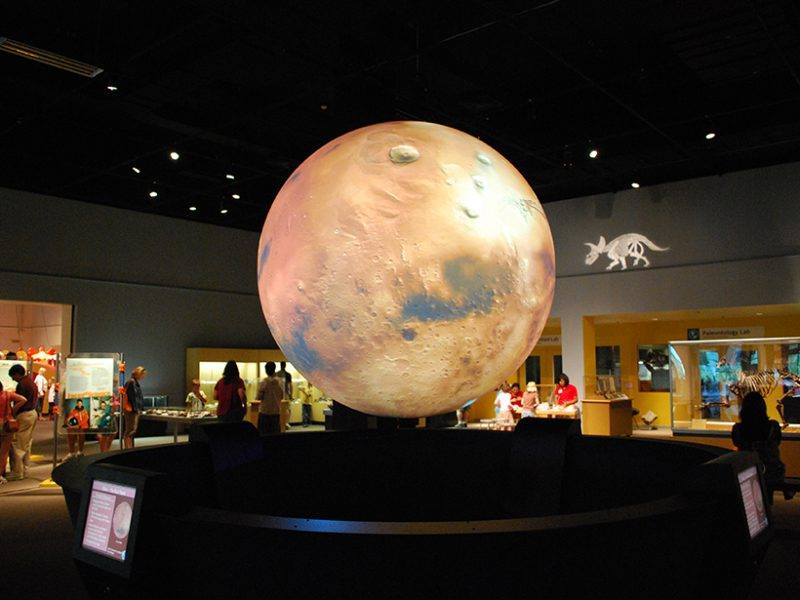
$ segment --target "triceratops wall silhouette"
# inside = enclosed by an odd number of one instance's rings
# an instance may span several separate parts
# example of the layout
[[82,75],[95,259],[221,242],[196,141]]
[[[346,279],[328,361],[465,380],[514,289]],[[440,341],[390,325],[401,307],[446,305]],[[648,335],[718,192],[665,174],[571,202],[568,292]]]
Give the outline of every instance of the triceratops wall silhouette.
[[590,249],[585,259],[585,265],[592,265],[601,254],[606,254],[611,261],[605,270],[610,270],[619,264],[622,270],[627,269],[627,258],[634,259],[633,266],[638,266],[640,260],[644,262],[644,267],[649,267],[650,261],[644,256],[645,248],[662,253],[670,248],[660,248],[645,236],[637,233],[627,233],[619,236],[606,243],[605,237],[601,235],[598,244],[585,243]]

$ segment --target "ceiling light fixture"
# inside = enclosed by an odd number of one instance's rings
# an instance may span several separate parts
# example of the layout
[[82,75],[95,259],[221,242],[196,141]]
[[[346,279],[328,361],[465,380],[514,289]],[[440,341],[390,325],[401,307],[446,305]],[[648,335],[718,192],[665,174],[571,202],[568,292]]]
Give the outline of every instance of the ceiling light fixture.
[[238,194],[232,194],[232,196],[231,197],[236,200],[238,200],[240,199],[240,195]]
[[630,184],[632,188],[636,189],[640,188],[640,184],[637,182],[633,182]]
[[180,155],[179,153],[175,151],[171,151],[169,155],[169,156],[173,161],[177,161],[180,157]]
[[189,210],[193,212],[197,210],[197,207],[195,206],[191,206],[190,205]]
[[225,175],[226,179],[233,180],[235,179],[235,176],[232,174],[227,174]]
[[762,312],[758,312],[754,314],[756,314],[756,316],[763,316],[764,313]]
[[597,149],[592,149],[588,154],[590,158],[594,159],[598,157],[598,153],[599,154]]
[[222,214],[224,215],[228,213],[228,209],[223,207],[223,208],[220,209],[220,214]]
[[113,85],[108,85],[106,89],[113,92],[118,90],[118,87]]
[[154,191],[150,191],[149,194],[150,197],[153,198],[157,197],[158,195],[157,191],[153,190]]
[[716,137],[716,133],[712,132],[709,132],[705,135],[705,139],[710,140],[715,138]]
[[142,171],[138,168],[134,166],[132,167],[132,171],[136,173],[136,174],[140,174],[141,172]]
[[3,37],[0,37],[0,51],[15,55],[19,57],[31,60],[79,75],[89,78],[93,78],[103,72],[103,69],[71,58]]

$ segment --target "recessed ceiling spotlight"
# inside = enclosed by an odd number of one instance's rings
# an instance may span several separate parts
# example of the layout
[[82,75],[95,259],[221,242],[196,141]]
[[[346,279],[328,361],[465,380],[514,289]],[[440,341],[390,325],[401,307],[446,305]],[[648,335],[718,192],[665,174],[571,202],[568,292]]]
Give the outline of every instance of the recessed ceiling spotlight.
[[197,210],[197,207],[195,206],[191,206],[190,205],[189,210],[193,212]]
[[225,175],[226,179],[233,180],[235,179],[235,176],[232,174],[227,174]]
[[238,194],[232,194],[232,196],[231,197],[236,200],[238,200],[240,199],[240,195]]
[[652,319],[653,321],[657,321],[660,319],[657,317],[653,317]]
[[113,92],[118,90],[118,87],[113,85],[108,85],[107,88],[108,91],[112,91]]
[[224,215],[228,213],[228,209],[226,208],[221,208],[219,213]]
[[149,194],[150,197],[153,198],[157,197],[158,195],[157,191],[153,190],[154,191],[150,191]]
[[716,133],[712,132],[709,132],[705,135],[705,139],[710,140],[715,138],[716,137]]
[[137,174],[141,173],[141,170],[138,168],[134,166],[135,167],[132,167],[133,172],[135,172]]
[[637,182],[632,182],[631,185],[632,188],[636,189],[640,188],[640,184]]
[[754,314],[756,314],[756,316],[763,316],[764,313],[762,312],[758,312]]
[[589,157],[593,159],[598,157],[598,153],[599,154],[597,149],[593,149],[588,153]]
[[175,151],[171,151],[169,155],[169,156],[172,160],[177,161],[180,157],[179,153]]

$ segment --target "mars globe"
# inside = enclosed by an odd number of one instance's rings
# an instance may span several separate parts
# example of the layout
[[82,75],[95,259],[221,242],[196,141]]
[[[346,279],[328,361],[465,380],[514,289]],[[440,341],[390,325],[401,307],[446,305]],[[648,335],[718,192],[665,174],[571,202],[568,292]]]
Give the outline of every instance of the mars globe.
[[504,157],[482,141],[455,129],[425,122],[389,122],[355,130],[331,141],[307,158],[286,181],[268,213],[259,242],[258,283],[261,305],[272,334],[289,361],[313,384],[348,407],[377,416],[416,417],[445,413],[494,388],[526,359],[539,337],[551,308],[555,281],[554,248],[548,222],[534,193],[523,177]]

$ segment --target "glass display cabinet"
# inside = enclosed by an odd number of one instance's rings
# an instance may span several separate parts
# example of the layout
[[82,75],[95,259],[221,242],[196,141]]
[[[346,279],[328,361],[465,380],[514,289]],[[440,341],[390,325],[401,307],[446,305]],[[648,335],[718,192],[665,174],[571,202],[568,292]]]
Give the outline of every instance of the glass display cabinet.
[[[209,401],[206,405],[206,410],[216,411],[216,404],[213,400],[213,390],[216,383],[222,376],[223,369],[228,359],[236,361],[241,377],[244,381],[249,406],[247,419],[257,424],[257,406],[255,402],[259,381],[265,377],[265,366],[267,361],[273,361],[280,370],[279,363],[287,360],[281,351],[272,349],[186,348],[186,388],[188,393],[193,379],[199,379],[201,386]],[[324,422],[323,410],[330,406],[331,401],[322,390],[310,384],[294,367],[291,363],[287,362],[286,370],[292,377],[292,397],[288,406],[289,412],[286,419],[291,423],[302,423],[302,399],[308,394],[312,401],[312,422]]]
[[734,423],[738,420],[742,398],[750,391],[759,391],[766,400],[769,417],[781,423],[784,428],[783,435],[800,435],[800,338],[753,338],[670,342],[668,349],[671,390],[670,394],[673,431],[677,433],[702,433],[728,436]]

